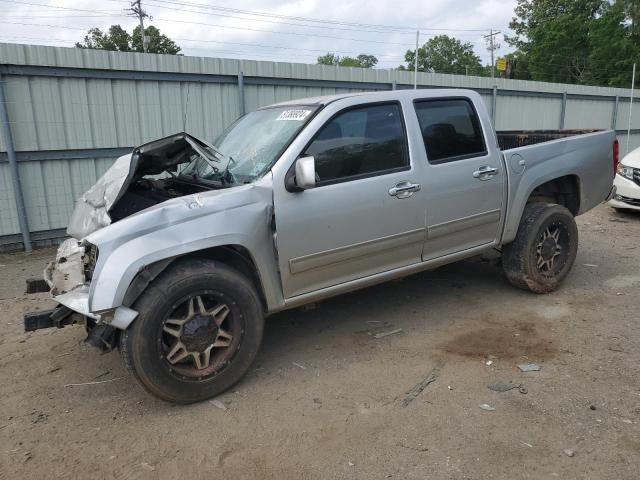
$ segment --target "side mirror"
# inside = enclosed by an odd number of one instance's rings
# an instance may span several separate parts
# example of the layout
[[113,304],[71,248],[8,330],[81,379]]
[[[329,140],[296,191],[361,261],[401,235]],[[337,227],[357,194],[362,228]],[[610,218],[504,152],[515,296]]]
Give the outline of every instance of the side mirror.
[[313,156],[308,156],[297,159],[295,166],[295,183],[298,188],[304,190],[314,188],[316,179],[315,168],[315,161]]

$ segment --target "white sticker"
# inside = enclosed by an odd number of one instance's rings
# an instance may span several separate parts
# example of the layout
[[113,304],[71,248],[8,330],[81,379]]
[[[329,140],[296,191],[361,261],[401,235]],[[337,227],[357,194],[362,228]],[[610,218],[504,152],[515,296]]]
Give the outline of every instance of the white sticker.
[[301,121],[305,119],[305,118],[312,112],[308,110],[297,109],[293,110],[286,110],[282,112],[276,120],[286,120]]

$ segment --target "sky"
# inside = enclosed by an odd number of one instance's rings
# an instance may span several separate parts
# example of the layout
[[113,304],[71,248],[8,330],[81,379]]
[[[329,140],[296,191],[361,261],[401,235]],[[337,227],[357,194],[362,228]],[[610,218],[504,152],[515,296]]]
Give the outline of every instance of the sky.
[[[309,63],[315,63],[318,56],[331,51],[341,56],[355,56],[362,53],[375,55],[379,60],[377,68],[394,68],[403,63],[406,50],[415,48],[416,30],[420,28],[420,45],[435,35],[446,34],[472,44],[477,55],[481,57],[483,64],[490,64],[490,55],[483,37],[492,29],[507,33],[517,0],[415,0],[391,1],[357,0],[236,0],[230,3],[219,0],[142,0],[143,9],[153,18],[145,22],[157,27],[179,45],[184,55]],[[128,17],[125,10],[131,6],[129,0],[0,0],[0,41],[73,47],[75,41],[80,41],[89,28],[96,27],[106,30],[111,24],[120,24],[130,32],[138,23],[137,17]],[[497,57],[512,50],[498,34],[501,47],[496,53]]]

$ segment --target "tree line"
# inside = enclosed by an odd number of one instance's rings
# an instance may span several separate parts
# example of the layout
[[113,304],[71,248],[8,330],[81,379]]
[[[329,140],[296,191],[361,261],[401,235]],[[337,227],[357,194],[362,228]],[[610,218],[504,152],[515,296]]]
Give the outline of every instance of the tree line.
[[[509,26],[514,33],[505,37],[506,42],[516,50],[504,56],[507,61],[507,71],[497,73],[502,77],[525,80],[619,87],[627,87],[631,85],[633,64],[637,62],[640,69],[640,0],[518,0],[514,16]],[[491,65],[482,65],[480,57],[476,55],[472,44],[447,35],[439,35],[425,42],[423,46],[418,48],[418,71],[452,74],[486,76],[491,75]],[[399,66],[398,70],[414,70],[415,50],[406,50],[405,63]],[[325,64],[326,55],[318,58],[318,63]]]
[[[631,85],[632,64],[640,61],[640,0],[518,0],[510,27],[513,34],[505,37],[506,43],[515,49],[506,56],[507,70],[497,74],[507,78],[553,82],[623,87]],[[418,70],[422,72],[484,76],[491,75],[492,65],[483,65],[472,44],[447,35],[439,35],[428,40],[417,50]],[[119,25],[112,25],[106,33],[97,28],[90,29],[82,42],[76,43],[76,47],[81,48],[143,52],[141,29],[137,27],[130,34]],[[356,56],[341,56],[329,52],[317,58],[317,64],[349,67],[372,68],[379,64],[376,56],[364,53]],[[182,48],[152,25],[145,29],[145,34],[151,38],[147,49],[151,53],[178,54]],[[404,56],[405,62],[397,70],[413,70],[416,50],[407,50]]]

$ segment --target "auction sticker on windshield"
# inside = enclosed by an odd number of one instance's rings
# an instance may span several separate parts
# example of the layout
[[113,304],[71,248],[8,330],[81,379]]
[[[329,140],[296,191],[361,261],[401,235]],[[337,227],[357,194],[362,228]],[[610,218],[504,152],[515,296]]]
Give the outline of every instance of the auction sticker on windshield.
[[286,110],[282,112],[276,120],[286,120],[301,121],[305,119],[311,112],[310,110],[295,109],[293,110]]

